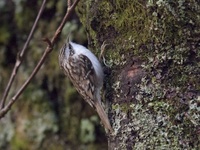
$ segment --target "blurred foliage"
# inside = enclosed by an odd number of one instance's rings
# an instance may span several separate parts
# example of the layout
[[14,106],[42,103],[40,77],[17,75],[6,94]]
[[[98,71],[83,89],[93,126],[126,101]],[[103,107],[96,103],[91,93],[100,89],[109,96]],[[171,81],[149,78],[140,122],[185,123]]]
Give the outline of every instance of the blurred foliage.
[[[0,120],[0,149],[24,150],[31,149],[46,149],[50,150],[77,149],[106,149],[107,145],[103,129],[99,124],[98,118],[96,114],[82,99],[65,76],[63,74],[60,70],[58,64],[58,51],[64,42],[69,32],[72,32],[72,37],[75,41],[84,45],[87,43],[84,29],[81,25],[75,13],[71,18],[71,21],[66,23],[62,33],[52,52],[47,59],[44,65],[25,91],[20,97],[12,109],[5,117]],[[10,76],[12,70],[15,63],[17,53],[21,50],[26,40],[37,14],[42,1],[28,0],[1,0],[0,3],[0,83],[0,97],[2,97],[3,92]],[[41,39],[46,37],[51,38],[64,15],[67,7],[67,1],[61,0],[51,0],[47,2],[46,7],[28,48],[25,58],[14,83],[9,96],[10,97],[15,93],[24,82],[30,74],[40,58],[46,47],[46,45]]]

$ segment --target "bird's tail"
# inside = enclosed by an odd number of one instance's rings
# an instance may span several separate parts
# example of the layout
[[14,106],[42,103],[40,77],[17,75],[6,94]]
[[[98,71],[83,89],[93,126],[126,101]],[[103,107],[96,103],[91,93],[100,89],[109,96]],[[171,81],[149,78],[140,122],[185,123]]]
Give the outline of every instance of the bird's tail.
[[103,108],[100,102],[100,101],[97,100],[96,105],[95,103],[96,107],[96,110],[105,128],[109,130],[110,132],[114,132],[114,131],[110,124],[108,117]]

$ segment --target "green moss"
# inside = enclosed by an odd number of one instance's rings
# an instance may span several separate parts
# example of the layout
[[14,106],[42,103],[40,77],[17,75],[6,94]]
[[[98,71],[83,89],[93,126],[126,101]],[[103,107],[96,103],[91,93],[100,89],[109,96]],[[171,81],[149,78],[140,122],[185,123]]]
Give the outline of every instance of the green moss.
[[[85,28],[86,30],[90,30],[90,33],[86,33],[88,34],[88,37],[92,37],[92,39],[96,39],[97,34],[94,31],[91,26],[91,21],[93,18],[93,16],[89,16],[89,14],[87,13],[89,10],[93,2],[91,1],[93,0],[89,0],[87,1],[83,2],[85,3],[81,2],[78,4],[77,14],[81,15],[82,17],[80,19],[81,22],[85,24]],[[94,41],[90,41],[92,42],[88,44],[91,44],[95,46],[97,46],[97,44],[96,40],[92,40]]]
[[[198,46],[200,29],[199,5],[197,1],[180,0],[176,1],[163,0],[146,2],[138,1],[119,1],[121,0],[112,1],[90,2],[84,10],[84,15],[78,14],[84,17],[83,24],[88,30],[89,37],[95,44],[91,43],[97,50],[99,46],[105,39],[110,44],[106,50],[106,61],[111,67],[112,73],[109,77],[111,83],[107,90],[112,92],[113,99],[112,110],[114,121],[113,125],[119,134],[114,137],[120,140],[120,148],[125,149],[129,143],[125,143],[132,137],[134,138],[131,142],[135,142],[134,148],[142,149],[147,148],[152,149],[168,149],[172,148],[177,149],[183,148],[187,149],[199,147],[198,143],[195,139],[200,139],[196,131],[199,124],[199,119],[198,95],[193,91],[199,91],[200,87],[197,83],[200,81],[199,74],[199,65],[200,51]],[[126,66],[131,66],[130,69],[138,69],[131,68],[133,57],[141,57],[143,62],[141,66],[145,72],[145,76],[141,79],[141,83],[134,83],[133,87],[137,85],[138,90],[133,95],[129,95],[132,99],[127,103],[123,87],[127,82],[119,79],[124,74],[120,74]],[[130,136],[135,132],[134,137]]]
[[[110,62],[114,62],[114,64],[119,64],[116,62],[121,62],[121,57],[120,52],[124,52],[129,49],[133,49],[137,50],[139,46],[143,43],[147,41],[147,40],[151,35],[149,31],[150,26],[152,22],[148,16],[146,11],[140,3],[138,2],[127,1],[122,3],[118,2],[112,3],[108,1],[103,1],[99,3],[94,4],[94,1],[92,7],[90,1],[85,2],[87,3],[82,3],[81,7],[79,6],[78,12],[81,17],[81,21],[90,32],[88,32],[89,36],[92,41],[91,45],[96,48],[100,46],[103,41],[97,41],[96,39],[105,35],[110,32],[111,35],[106,36],[111,36],[112,41],[106,41],[109,45],[106,51],[107,58]],[[92,26],[97,26],[98,24],[99,28],[94,27]],[[115,34],[121,35],[116,37]],[[138,52],[134,51],[135,55]],[[115,53],[112,53],[114,49]],[[88,15],[93,14],[90,16]],[[98,50],[99,52],[99,47]]]

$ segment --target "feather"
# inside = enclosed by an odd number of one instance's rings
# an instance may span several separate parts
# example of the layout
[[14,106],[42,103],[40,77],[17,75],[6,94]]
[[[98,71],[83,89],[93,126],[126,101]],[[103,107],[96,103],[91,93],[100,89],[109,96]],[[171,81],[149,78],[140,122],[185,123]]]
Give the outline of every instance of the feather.
[[84,47],[78,44],[69,41],[68,43],[64,44],[60,51],[59,58],[59,63],[61,68],[64,72],[69,78],[73,84],[74,86],[81,95],[86,102],[90,104],[97,112],[102,121],[103,124],[105,128],[107,128],[110,132],[114,132],[110,124],[108,117],[105,112],[101,104],[101,100],[100,91],[103,85],[103,71],[100,63],[96,57],[91,51]]

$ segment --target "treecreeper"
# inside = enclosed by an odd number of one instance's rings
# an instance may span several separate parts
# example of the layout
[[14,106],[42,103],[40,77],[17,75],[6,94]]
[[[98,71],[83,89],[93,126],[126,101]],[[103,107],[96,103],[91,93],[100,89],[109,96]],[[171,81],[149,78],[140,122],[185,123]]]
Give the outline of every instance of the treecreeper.
[[101,101],[101,97],[100,93],[103,85],[103,81],[104,75],[102,67],[98,59],[97,58],[90,50],[83,46],[72,42],[70,40],[68,36],[66,44],[65,43],[60,50],[59,57],[59,64],[64,73],[71,81],[76,89],[87,103],[96,110],[104,126],[109,132],[113,132],[113,128],[112,128],[109,120],[107,115],[102,106]]

